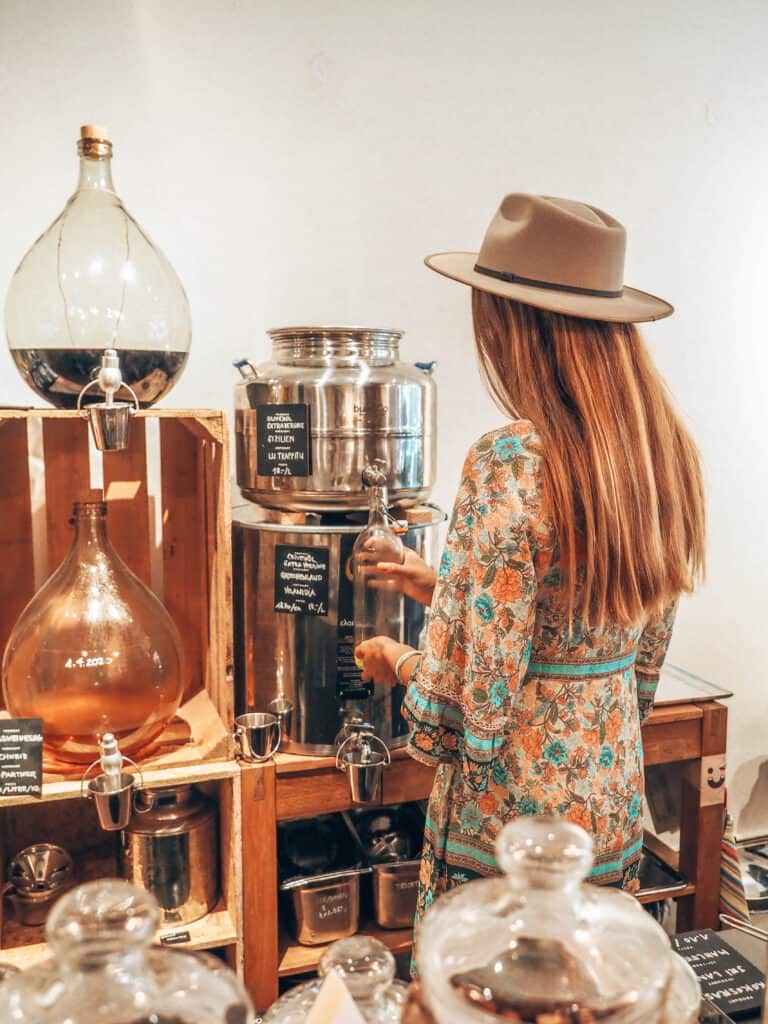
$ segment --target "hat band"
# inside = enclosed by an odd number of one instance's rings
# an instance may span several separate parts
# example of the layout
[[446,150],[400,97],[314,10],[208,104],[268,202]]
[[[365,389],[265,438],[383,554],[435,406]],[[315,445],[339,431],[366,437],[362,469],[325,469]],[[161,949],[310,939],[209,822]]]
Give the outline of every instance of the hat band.
[[615,291],[591,289],[548,282],[527,278],[511,273],[497,271],[475,264],[473,270],[478,273],[489,276],[508,283],[513,283],[561,291],[598,297],[613,298],[620,298],[623,294],[623,289]]

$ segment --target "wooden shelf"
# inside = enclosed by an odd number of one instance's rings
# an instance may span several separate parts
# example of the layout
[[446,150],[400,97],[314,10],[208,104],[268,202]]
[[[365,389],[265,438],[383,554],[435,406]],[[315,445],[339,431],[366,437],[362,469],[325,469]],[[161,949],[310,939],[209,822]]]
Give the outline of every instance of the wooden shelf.
[[[335,758],[301,755],[277,754],[274,765],[276,792],[276,813],[278,821],[312,817],[320,813],[333,813],[353,809],[346,775],[336,768]],[[381,805],[390,805],[426,799],[430,794],[434,779],[434,769],[425,767],[411,758],[404,747],[392,752],[392,764],[384,771]]]
[[[239,770],[237,762],[226,760],[210,760],[188,765],[178,765],[164,762],[159,756],[140,762],[141,775],[146,788],[156,788],[235,777]],[[77,778],[64,778],[45,775],[42,796],[38,798],[26,796],[14,797],[0,797],[0,810],[11,807],[72,799],[81,797],[81,778],[86,766],[79,766]],[[206,694],[202,693],[193,699],[206,698]]]
[[[215,910],[198,921],[185,925],[164,926],[155,934],[157,943],[163,935],[180,931],[189,931],[191,940],[173,947],[188,951],[211,949],[235,945],[238,941],[237,927],[233,918],[221,901]],[[47,943],[38,940],[43,927],[24,929],[16,925],[12,930],[13,937],[17,937],[23,933],[35,936],[35,940],[26,944],[21,944],[0,950],[0,961],[17,967],[23,970],[33,966],[48,958],[51,954]]]
[[[278,973],[280,978],[315,971],[324,953],[330,944],[313,946],[301,945],[283,935],[280,940]],[[373,924],[363,928],[358,934],[372,937],[378,939],[394,954],[408,951],[412,948],[413,934],[412,929],[391,930],[378,928]]]

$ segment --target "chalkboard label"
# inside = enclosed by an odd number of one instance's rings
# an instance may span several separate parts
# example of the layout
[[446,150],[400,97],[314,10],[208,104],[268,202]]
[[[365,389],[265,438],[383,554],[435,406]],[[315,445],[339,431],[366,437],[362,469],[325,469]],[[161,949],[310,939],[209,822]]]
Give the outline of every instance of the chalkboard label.
[[726,942],[714,930],[701,930],[682,934],[672,937],[673,948],[688,962],[699,980],[704,998],[724,1013],[733,1018],[757,1013],[762,1006],[765,994],[765,976],[747,959]]
[[310,410],[307,404],[272,404],[257,407],[257,475],[271,477],[307,477],[311,475],[311,453]]
[[41,718],[0,720],[0,797],[42,796],[42,722]]
[[274,611],[283,613],[322,616],[328,615],[329,587],[329,568],[330,560],[329,549],[325,547],[299,547],[283,545],[275,545],[275,590]]

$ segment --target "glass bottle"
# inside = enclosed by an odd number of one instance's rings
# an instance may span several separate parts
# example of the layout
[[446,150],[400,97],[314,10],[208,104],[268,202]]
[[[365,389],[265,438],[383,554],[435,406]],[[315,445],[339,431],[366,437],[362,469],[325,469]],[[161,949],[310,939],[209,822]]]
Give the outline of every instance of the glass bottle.
[[182,697],[181,642],[177,629],[162,603],[123,562],[107,538],[105,502],[88,501],[74,503],[74,542],[64,561],[27,605],[11,632],[3,659],[2,676],[6,707],[14,717],[42,717],[45,750],[60,762],[88,763],[99,758],[99,741],[105,733],[113,733],[123,753],[130,756],[156,739],[176,712]]
[[324,954],[318,968],[319,977],[294,988],[275,1003],[263,1018],[263,1024],[304,1024],[327,975],[333,971],[339,974],[367,1024],[399,1024],[406,999],[407,985],[395,979],[395,962],[393,956],[380,941],[361,935],[334,942]]
[[[192,336],[188,301],[182,285],[170,263],[123,206],[113,187],[111,168],[112,145],[106,128],[84,125],[78,145],[80,172],[77,188],[60,215],[24,256],[12,279],[6,300],[6,333],[12,357],[23,377],[39,396],[62,408],[74,408],[81,389],[89,382],[105,348],[118,350],[123,381],[133,388],[142,406],[149,407],[167,394],[186,364]],[[86,404],[104,398],[95,388],[84,397]]]
[[24,1024],[151,1024],[251,1024],[254,1016],[249,998],[234,974],[216,957],[150,946],[159,920],[154,898],[147,892],[122,880],[101,880],[81,885],[58,902],[47,919],[46,936],[53,958],[0,984],[0,1020]]
[[388,513],[388,493],[385,473],[379,466],[368,466],[362,476],[369,489],[369,510],[367,526],[357,536],[353,550],[354,646],[372,637],[382,635],[402,642],[403,626],[403,595],[395,580],[377,572],[376,567],[379,562],[391,562],[401,564],[404,560],[404,545],[391,528]]
[[694,976],[672,951],[666,934],[633,897],[619,890],[582,883],[592,865],[592,840],[581,828],[554,817],[520,817],[504,827],[497,842],[497,859],[506,876],[470,882],[439,898],[427,912],[421,926],[417,956],[424,1000],[438,1024],[494,1024],[513,1019],[532,1024],[573,1024],[596,1021],[606,1024],[695,1024],[701,995]]

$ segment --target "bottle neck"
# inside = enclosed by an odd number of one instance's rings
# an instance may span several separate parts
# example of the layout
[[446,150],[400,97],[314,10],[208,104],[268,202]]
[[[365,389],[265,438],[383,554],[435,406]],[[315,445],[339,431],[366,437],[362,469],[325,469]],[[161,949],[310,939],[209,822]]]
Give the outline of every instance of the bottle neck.
[[75,527],[75,534],[74,547],[85,557],[87,553],[97,549],[103,549],[109,546],[105,515],[97,512],[78,512],[75,517],[74,523]]
[[113,192],[115,191],[112,179],[111,164],[111,157],[100,157],[96,158],[82,155],[80,159],[80,170],[77,190],[96,189]]
[[369,494],[369,512],[368,525],[389,525],[387,512],[388,504],[388,490],[386,485],[382,486],[371,486]]

